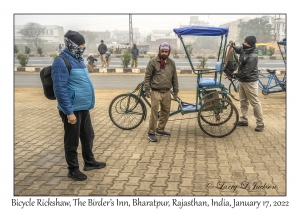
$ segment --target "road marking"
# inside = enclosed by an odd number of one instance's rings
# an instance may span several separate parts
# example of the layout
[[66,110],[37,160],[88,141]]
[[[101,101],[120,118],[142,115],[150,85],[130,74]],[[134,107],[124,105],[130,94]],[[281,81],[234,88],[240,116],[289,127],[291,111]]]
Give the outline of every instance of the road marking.
[[[29,59],[28,61],[44,61],[42,60],[33,60]],[[19,61],[15,59],[15,62],[17,62]]]
[[[51,63],[47,63],[49,64],[30,64],[30,66],[35,66],[42,67],[40,66],[45,67],[51,65]],[[15,65],[15,67],[20,67],[20,65]],[[28,63],[27,65],[29,65]]]
[[284,63],[263,63],[266,64],[268,64],[271,65],[269,64],[274,65],[284,65]]

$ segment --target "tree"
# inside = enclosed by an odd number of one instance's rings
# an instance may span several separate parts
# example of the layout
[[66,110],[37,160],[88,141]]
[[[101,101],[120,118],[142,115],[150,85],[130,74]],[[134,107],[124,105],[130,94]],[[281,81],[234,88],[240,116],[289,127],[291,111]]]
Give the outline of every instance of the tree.
[[146,44],[150,44],[151,42],[151,35],[147,35],[146,40],[145,38],[145,42]]
[[189,45],[186,45],[187,50],[190,56],[192,55],[192,52],[193,48],[191,44],[187,44]]
[[196,51],[200,51],[204,49],[217,50],[218,50],[218,39],[219,37],[204,36],[202,37],[198,37],[194,40],[196,41],[192,43],[193,49]]
[[21,66],[26,66],[28,62],[29,58],[29,56],[25,54],[21,53],[17,55],[17,58]]
[[40,56],[42,56],[43,52],[41,47],[38,47],[37,51]]
[[36,49],[37,50],[42,40],[41,41],[40,37],[43,33],[45,29],[46,28],[37,23],[29,22],[31,23],[27,23],[24,27],[25,28],[20,30],[20,34],[22,35],[23,39],[26,39],[33,43]]
[[31,50],[28,46],[25,46],[25,52],[26,54],[30,54]]
[[208,58],[207,57],[203,57],[198,61],[200,62],[197,66],[197,68],[203,68],[203,69],[207,66],[207,62]]
[[131,58],[130,48],[128,48],[121,56],[122,65],[124,68],[128,68],[128,66],[130,62]]
[[20,53],[19,52],[19,50],[17,45],[14,45],[14,54]]
[[261,42],[264,43],[272,41],[272,36],[271,31],[273,30],[272,25],[267,22],[269,21],[263,20],[260,18],[256,18],[254,19],[250,19],[249,21],[240,23],[238,26],[239,30],[240,28],[239,34],[238,41],[242,43],[247,36],[255,36],[257,40],[257,42]]

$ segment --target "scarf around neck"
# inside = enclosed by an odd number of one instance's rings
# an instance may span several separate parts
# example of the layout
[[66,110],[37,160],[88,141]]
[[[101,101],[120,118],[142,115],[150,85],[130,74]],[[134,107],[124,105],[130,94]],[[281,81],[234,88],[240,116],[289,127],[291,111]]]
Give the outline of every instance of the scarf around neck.
[[78,59],[80,57],[82,57],[83,53],[85,49],[86,48],[80,48],[79,46],[69,39],[65,37],[64,36],[64,40],[66,48],[70,51],[73,56]]
[[161,44],[159,47],[159,51],[158,56],[160,59],[160,69],[165,69],[166,65],[166,61],[165,63],[166,59],[168,59],[169,55],[170,55],[171,47],[170,45],[169,50],[169,51],[167,56],[165,60],[163,59],[161,54],[160,51]]

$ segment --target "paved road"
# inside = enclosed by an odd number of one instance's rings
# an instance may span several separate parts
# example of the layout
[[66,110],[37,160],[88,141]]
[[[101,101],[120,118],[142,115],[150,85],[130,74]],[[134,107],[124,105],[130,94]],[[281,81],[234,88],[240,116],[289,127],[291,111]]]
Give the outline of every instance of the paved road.
[[[128,75],[106,75],[94,74],[96,75],[91,74],[91,78],[94,85],[95,89],[110,90],[110,89],[115,90],[133,90],[136,86],[136,85],[144,80],[144,74],[136,75],[132,74]],[[41,84],[40,77],[38,73],[15,73],[14,78],[14,87],[42,87]],[[179,83],[181,91],[191,91],[195,90],[196,86],[196,75],[185,75],[183,76],[179,75]],[[222,79],[222,83],[227,87],[229,86],[229,80],[225,79]],[[267,79],[262,78],[261,80],[263,84],[267,84]],[[273,81],[271,84],[275,85]]]
[[[145,196],[224,196],[226,201],[235,196],[272,196],[286,196],[286,102],[284,94],[274,95],[267,99],[261,99],[264,113],[265,129],[262,133],[253,131],[256,124],[253,112],[249,112],[249,127],[239,127],[229,136],[222,138],[213,138],[205,134],[198,125],[196,113],[172,116],[166,126],[166,130],[172,133],[170,137],[158,137],[158,142],[150,142],[147,138],[148,121],[150,112],[148,107],[148,117],[138,128],[131,130],[122,130],[116,127],[111,121],[108,114],[108,108],[112,99],[124,91],[96,90],[96,104],[91,113],[95,135],[93,151],[96,159],[108,163],[105,168],[98,170],[84,171],[89,178],[81,183],[67,177],[67,170],[63,147],[63,126],[56,108],[57,102],[46,99],[39,88],[16,88],[14,98],[14,164],[8,164],[13,170],[14,191],[13,195],[22,200],[20,196],[83,196],[85,201],[92,196],[141,196],[140,200],[146,200]],[[193,102],[196,96],[192,93],[182,91],[182,97],[185,101]],[[78,149],[79,164],[82,171],[83,163],[80,145]],[[168,209],[180,210],[179,206],[172,206]],[[184,197],[184,201],[190,201],[191,197]],[[171,110],[177,110],[175,102]],[[237,107],[239,102],[233,101]],[[279,200],[286,199],[286,197],[280,197]],[[183,210],[192,208],[184,207]],[[215,199],[221,201],[221,197]]]
[[[136,86],[136,85],[144,80],[144,75],[143,74],[139,75],[92,75],[91,78],[95,88],[96,89],[110,90],[109,89],[115,90],[120,89],[129,90],[133,90]],[[14,87],[42,87],[39,74],[35,73],[24,74],[20,73],[16,73],[14,80]],[[195,90],[196,86],[196,75],[191,75],[189,76],[179,76],[180,90],[190,91]],[[229,84],[227,79],[223,79],[223,83],[227,88]]]
[[[285,67],[284,62],[281,60],[259,60],[258,64],[258,68],[261,69],[284,69]],[[52,61],[52,58],[48,57],[30,57],[29,59],[28,66],[46,66],[51,65]],[[190,68],[190,63],[189,65],[188,59],[184,59],[183,58],[179,59],[174,59],[175,62],[178,69],[185,68]],[[112,58],[111,62],[110,67],[121,68],[121,59],[119,58]],[[145,68],[149,60],[149,58],[139,58],[138,62],[140,68]],[[216,59],[208,59],[207,66],[208,64],[208,68],[213,68],[215,67]],[[192,62],[195,68],[199,63],[199,59],[192,59]],[[20,66],[18,61],[19,60],[15,59],[15,66]],[[101,61],[99,60],[98,59],[97,65],[101,65]],[[85,64],[86,63],[86,57],[84,57]]]

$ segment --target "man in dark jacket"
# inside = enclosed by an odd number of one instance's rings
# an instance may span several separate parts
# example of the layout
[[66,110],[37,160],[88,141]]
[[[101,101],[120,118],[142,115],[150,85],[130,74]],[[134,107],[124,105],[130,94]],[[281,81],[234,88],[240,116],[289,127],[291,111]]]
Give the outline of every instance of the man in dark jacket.
[[[156,135],[170,136],[170,133],[165,131],[165,126],[168,120],[170,112],[171,102],[171,98],[170,89],[173,88],[174,95],[174,99],[177,100],[177,95],[179,91],[178,86],[178,81],[176,69],[175,62],[168,57],[171,50],[170,46],[167,42],[163,42],[159,47],[159,55],[150,60],[146,68],[145,77],[144,81],[145,87],[146,96],[151,99],[151,113],[149,122],[148,139],[153,142],[157,141]],[[160,106],[160,114],[158,126],[157,124],[158,112]]]
[[62,53],[68,60],[71,68],[69,72],[62,57],[59,57],[55,59],[52,65],[52,75],[54,92],[57,99],[59,114],[64,125],[64,144],[65,156],[69,171],[68,176],[73,179],[78,181],[82,181],[87,179],[86,175],[82,173],[79,169],[77,150],[80,138],[82,150],[82,156],[84,161],[84,165],[83,169],[86,171],[94,169],[99,169],[105,167],[107,163],[101,162],[97,162],[92,151],[93,145],[94,133],[89,110],[93,108],[95,103],[94,88],[86,67],[83,61],[82,55],[85,49],[85,38],[78,32],[69,30],[64,36],[65,46],[66,46]]
[[135,69],[138,65],[139,49],[137,47],[136,43],[133,43],[133,48],[132,46],[131,52],[132,58],[131,67],[135,67]]
[[98,51],[100,55],[100,59],[102,63],[101,67],[107,67],[106,58],[105,59],[105,54],[107,51],[107,46],[105,45],[103,40],[101,40],[101,43],[98,47]]
[[258,97],[258,82],[259,72],[257,67],[258,59],[258,52],[255,45],[256,41],[256,36],[247,36],[244,41],[240,47],[236,47],[234,41],[229,41],[236,53],[240,55],[239,60],[239,64],[238,72],[231,76],[239,80],[239,92],[241,115],[239,123],[238,121],[238,126],[248,126],[248,108],[250,103],[253,108],[254,112],[254,116],[256,119],[256,125],[255,131],[260,132],[264,129],[263,113],[262,108],[260,101]]

